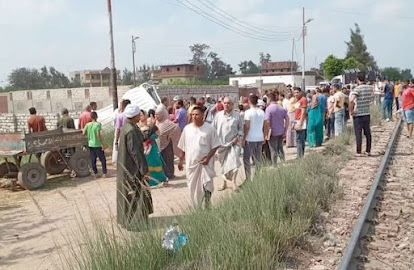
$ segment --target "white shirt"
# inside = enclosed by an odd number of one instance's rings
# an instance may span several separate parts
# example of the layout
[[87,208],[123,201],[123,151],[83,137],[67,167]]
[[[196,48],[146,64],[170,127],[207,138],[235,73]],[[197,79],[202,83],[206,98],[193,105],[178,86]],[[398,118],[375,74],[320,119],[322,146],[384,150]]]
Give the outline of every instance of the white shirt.
[[264,141],[263,127],[265,119],[265,115],[264,111],[256,107],[255,108],[251,108],[246,111],[244,116],[244,120],[246,121],[250,121],[250,127],[248,133],[246,137],[246,141],[251,142],[260,142]]
[[286,98],[284,98],[283,101],[283,108],[288,111],[289,106],[290,104],[290,100]]

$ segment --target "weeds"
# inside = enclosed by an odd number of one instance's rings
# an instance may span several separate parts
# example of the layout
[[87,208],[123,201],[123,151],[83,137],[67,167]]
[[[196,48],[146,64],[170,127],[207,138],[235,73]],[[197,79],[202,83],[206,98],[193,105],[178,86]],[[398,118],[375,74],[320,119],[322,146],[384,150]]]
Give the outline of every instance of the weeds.
[[188,236],[189,242],[181,251],[171,255],[161,248],[162,233],[165,228],[165,224],[160,225],[150,219],[147,229],[137,233],[124,233],[113,218],[109,225],[97,220],[93,222],[92,229],[85,225],[81,227],[81,237],[77,237],[78,242],[71,245],[71,253],[63,262],[65,268],[74,269],[102,270],[107,269],[255,269],[275,269],[279,267],[279,262],[292,251],[295,246],[302,241],[321,211],[329,207],[331,196],[336,189],[337,181],[336,172],[338,168],[333,159],[327,160],[320,154],[311,152],[303,159],[291,164],[258,172],[253,181],[244,184],[240,193],[234,193],[209,210],[191,211],[179,218],[180,227]]
[[371,105],[370,110],[371,116],[370,118],[371,122],[371,126],[381,126],[382,124],[381,120],[382,118],[381,112],[379,107],[375,105]]

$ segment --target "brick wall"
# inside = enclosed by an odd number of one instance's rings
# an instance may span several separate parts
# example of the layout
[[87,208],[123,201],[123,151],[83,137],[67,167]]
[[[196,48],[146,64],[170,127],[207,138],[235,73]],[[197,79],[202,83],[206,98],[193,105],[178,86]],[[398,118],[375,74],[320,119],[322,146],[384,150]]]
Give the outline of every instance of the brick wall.
[[[5,133],[20,132],[27,131],[27,121],[31,115],[27,114],[18,114],[9,113],[5,114],[0,114],[0,133]],[[60,117],[59,114],[48,113],[44,114],[40,113],[39,115],[41,115],[45,118],[46,126],[48,130],[56,129],[57,122]],[[72,117],[77,118],[81,112],[75,112],[70,114]]]

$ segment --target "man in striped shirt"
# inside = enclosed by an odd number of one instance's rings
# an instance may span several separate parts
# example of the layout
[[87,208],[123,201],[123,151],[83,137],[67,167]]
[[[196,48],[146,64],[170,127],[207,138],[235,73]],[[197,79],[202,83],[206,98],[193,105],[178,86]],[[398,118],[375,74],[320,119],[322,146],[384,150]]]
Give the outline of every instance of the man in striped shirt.
[[370,105],[373,100],[373,88],[371,85],[367,85],[365,81],[366,80],[366,76],[365,72],[359,72],[357,76],[357,80],[358,86],[352,90],[350,94],[349,111],[350,114],[353,119],[357,147],[356,156],[358,157],[362,156],[361,152],[362,144],[362,132],[363,130],[366,138],[366,150],[365,154],[369,156],[371,155],[371,140],[370,117]]

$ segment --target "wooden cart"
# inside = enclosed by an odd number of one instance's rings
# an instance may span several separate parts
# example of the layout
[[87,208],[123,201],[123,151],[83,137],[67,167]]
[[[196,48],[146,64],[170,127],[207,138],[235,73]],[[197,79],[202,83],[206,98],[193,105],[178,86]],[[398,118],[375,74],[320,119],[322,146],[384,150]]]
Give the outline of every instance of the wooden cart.
[[[90,161],[89,152],[87,149],[87,139],[80,130],[75,130],[60,128],[55,130],[27,134],[17,133],[4,133],[0,134],[0,156],[4,161],[0,163],[0,178],[11,178],[13,183],[17,183],[26,189],[32,190],[40,188],[44,185],[48,174],[50,175],[61,174],[67,168],[78,177],[85,177],[91,174],[89,167]],[[22,165],[22,158],[29,155],[29,162]],[[42,153],[41,162],[34,156],[39,153]]]

